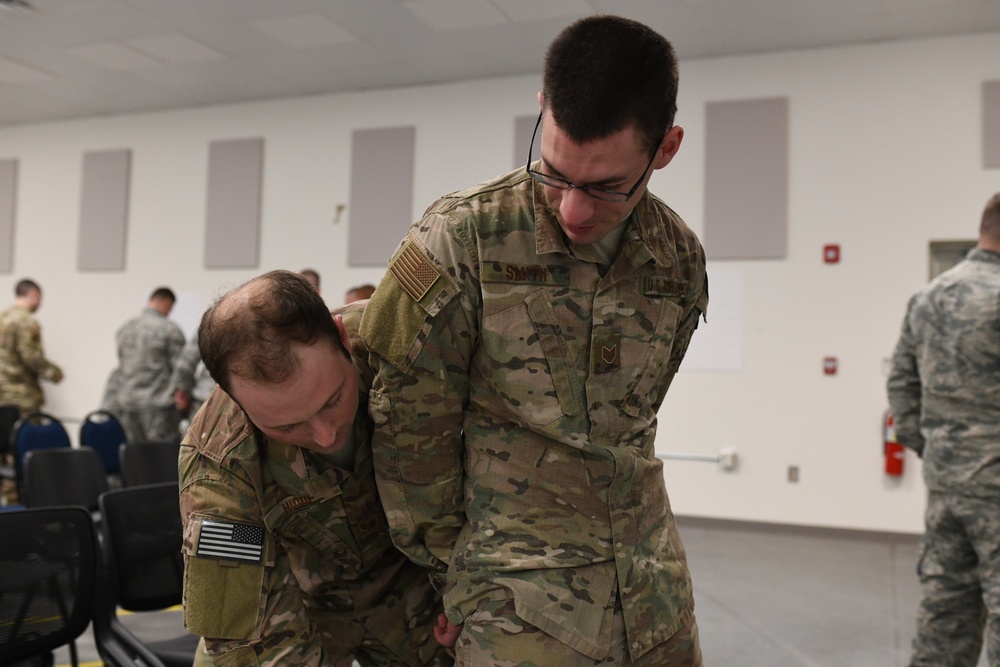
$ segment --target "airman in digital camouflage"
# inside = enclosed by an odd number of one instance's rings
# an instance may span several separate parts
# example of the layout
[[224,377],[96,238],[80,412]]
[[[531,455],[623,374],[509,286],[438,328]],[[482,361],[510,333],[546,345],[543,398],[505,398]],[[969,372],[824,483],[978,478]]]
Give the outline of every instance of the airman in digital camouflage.
[[549,46],[539,101],[540,159],[519,170],[438,200],[410,229],[366,308],[360,331],[378,366],[368,405],[376,427],[373,445],[379,488],[395,543],[416,562],[435,570],[435,582],[444,591],[446,618],[439,620],[438,640],[456,647],[456,664],[468,666],[594,666],[696,667],[702,665],[689,569],[666,493],[661,463],[655,456],[656,415],[709,300],[704,253],[697,238],[676,213],[646,190],[651,173],[668,165],[680,146],[684,131],[676,125],[677,61],[668,41],[644,25],[614,16],[591,16],[571,25]]
[[160,440],[176,441],[180,436],[180,415],[175,405],[172,378],[175,365],[185,346],[185,336],[179,325],[167,318],[177,300],[174,292],[166,287],[159,287],[152,292],[145,307],[139,315],[125,322],[117,331],[115,336],[119,363],[109,380],[103,404],[110,407],[123,425],[128,441],[135,443]]
[[1000,192],[987,203],[982,216],[978,244],[959,264],[935,278],[911,298],[893,357],[887,388],[898,441],[923,458],[923,477],[929,493],[918,569],[922,590],[910,667],[973,667],[978,663],[985,629],[986,651],[990,666],[1000,666]]
[[[15,285],[15,302],[11,307],[0,313],[0,405],[17,407],[21,416],[39,411],[44,403],[44,395],[40,380],[58,383],[63,379],[63,372],[59,367],[45,357],[41,336],[41,328],[33,314],[40,307],[42,295],[40,285],[29,279],[22,279]],[[2,480],[0,484],[0,490],[6,503],[11,504],[18,502],[16,486],[9,480]]]
[[454,662],[449,651],[437,645],[432,634],[442,604],[425,571],[393,548],[376,488],[370,446],[371,424],[364,409],[372,373],[356,334],[362,306],[347,308],[335,319],[316,290],[299,274],[278,270],[256,278],[219,299],[204,315],[198,333],[202,361],[219,385],[196,416],[181,446],[179,469],[185,562],[184,615],[187,628],[205,639],[197,663],[227,667],[349,667],[355,659],[364,667],[444,667]]

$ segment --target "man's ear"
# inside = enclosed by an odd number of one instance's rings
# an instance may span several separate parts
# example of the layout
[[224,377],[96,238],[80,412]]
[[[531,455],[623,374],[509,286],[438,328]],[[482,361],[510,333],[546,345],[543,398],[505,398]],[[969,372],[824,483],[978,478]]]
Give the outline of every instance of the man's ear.
[[334,316],[335,325],[339,331],[342,343],[349,354],[352,353],[352,345],[350,337],[344,324],[343,323],[342,316],[338,314]]
[[683,127],[675,125],[665,134],[658,149],[658,154],[654,160],[653,167],[654,170],[662,168],[671,162],[678,151],[683,140],[684,132]]

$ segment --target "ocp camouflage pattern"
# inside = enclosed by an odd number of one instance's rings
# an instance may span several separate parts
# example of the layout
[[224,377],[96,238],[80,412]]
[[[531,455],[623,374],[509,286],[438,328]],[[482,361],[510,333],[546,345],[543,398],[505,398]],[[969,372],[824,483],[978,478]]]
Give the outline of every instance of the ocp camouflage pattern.
[[41,338],[40,324],[28,309],[15,305],[0,313],[0,405],[16,405],[25,414],[38,411],[44,403],[44,394],[39,381],[43,379],[52,382],[60,382],[64,374],[57,365],[46,359]]
[[376,428],[373,444],[379,487],[395,543],[417,562],[435,568],[446,591],[446,613],[459,625],[485,595],[512,597],[519,617],[589,657],[606,656],[616,598],[620,597],[633,658],[667,639],[693,617],[691,577],[665,489],[661,463],[655,456],[656,414],[709,300],[704,255],[697,238],[674,212],[652,194],[644,194],[629,220],[617,258],[606,268],[566,241],[538,186],[521,169],[437,201],[409,231],[366,310],[360,330],[378,368],[369,403]]
[[[364,665],[432,665],[444,667],[453,663],[449,653],[437,645],[431,634],[442,604],[425,571],[392,547],[375,484],[369,442],[370,424],[362,408],[355,423],[356,455],[353,471],[334,466],[325,456],[263,436],[227,394],[217,387],[192,423],[180,451],[181,512],[185,523],[185,624],[193,632],[205,637],[207,649],[217,667],[256,665],[325,667],[350,663],[353,655]],[[202,518],[264,527],[264,554],[258,564],[195,555]],[[361,380],[363,409],[368,383]]]

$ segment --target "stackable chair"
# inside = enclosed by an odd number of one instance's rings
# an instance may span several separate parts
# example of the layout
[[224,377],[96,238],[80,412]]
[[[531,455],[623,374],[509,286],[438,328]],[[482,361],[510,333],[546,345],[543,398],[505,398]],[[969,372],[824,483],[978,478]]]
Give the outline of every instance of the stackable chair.
[[103,410],[96,410],[86,415],[81,424],[79,432],[79,443],[81,447],[88,447],[94,450],[99,456],[111,484],[118,485],[118,478],[120,471],[120,448],[127,440],[124,429],[119,420],[110,412]]
[[22,481],[21,502],[28,507],[67,505],[83,506],[92,512],[97,512],[99,495],[109,490],[108,479],[100,458],[96,452],[88,447],[72,448],[61,447],[29,451],[24,458],[24,476]]
[[10,440],[14,462],[12,466],[0,466],[0,477],[15,480],[20,494],[23,481],[23,465],[24,459],[28,452],[40,449],[71,447],[69,436],[65,428],[58,419],[47,414],[38,412],[26,415],[17,420],[12,429]]
[[147,612],[163,610],[181,603],[183,583],[182,532],[177,482],[121,488],[102,494],[99,503],[102,520],[101,532],[108,584],[95,612],[93,626],[98,652],[106,663],[116,666],[145,664],[151,667],[191,667],[199,637],[186,632],[175,637],[147,641],[140,638],[123,624],[117,613],[118,608],[133,612]]
[[97,541],[90,514],[82,507],[55,507],[11,510],[0,514],[0,650],[0,665],[22,664],[23,661],[50,655],[54,649],[68,645],[72,664],[78,665],[75,641],[87,628],[92,615],[98,559]]
[[7,405],[0,405],[0,463],[5,455],[10,452],[11,440],[11,435],[13,428],[20,416],[20,411],[17,406]]
[[179,441],[146,441],[145,442],[127,443],[121,446],[120,451],[122,485],[126,487],[171,482],[177,483],[179,478],[178,469]]

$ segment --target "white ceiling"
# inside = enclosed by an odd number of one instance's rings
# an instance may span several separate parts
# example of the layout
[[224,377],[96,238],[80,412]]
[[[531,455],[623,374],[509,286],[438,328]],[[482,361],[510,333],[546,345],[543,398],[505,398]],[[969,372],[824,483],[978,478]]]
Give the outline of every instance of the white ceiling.
[[595,12],[618,13],[645,22],[671,39],[681,59],[756,53],[933,36],[1000,31],[1000,0],[0,0],[0,125],[276,98],[539,73],[546,45],[571,20]]

